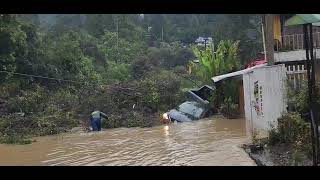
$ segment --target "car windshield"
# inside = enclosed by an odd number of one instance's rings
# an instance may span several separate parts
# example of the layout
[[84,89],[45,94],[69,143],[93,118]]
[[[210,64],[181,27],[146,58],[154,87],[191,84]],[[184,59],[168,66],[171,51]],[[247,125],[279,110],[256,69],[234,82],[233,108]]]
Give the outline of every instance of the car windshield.
[[184,102],[186,103],[182,103],[177,109],[179,111],[190,115],[197,118],[200,118],[201,114],[203,113],[204,109],[200,107],[198,103],[194,102]]

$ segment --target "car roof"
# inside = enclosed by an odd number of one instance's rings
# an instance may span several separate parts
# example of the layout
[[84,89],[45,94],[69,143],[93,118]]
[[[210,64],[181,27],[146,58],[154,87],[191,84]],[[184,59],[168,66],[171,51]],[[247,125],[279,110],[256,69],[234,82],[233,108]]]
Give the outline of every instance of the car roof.
[[182,103],[178,106],[184,105],[182,104],[187,104],[191,106],[195,106],[197,108],[206,109],[201,103],[194,101],[186,101]]

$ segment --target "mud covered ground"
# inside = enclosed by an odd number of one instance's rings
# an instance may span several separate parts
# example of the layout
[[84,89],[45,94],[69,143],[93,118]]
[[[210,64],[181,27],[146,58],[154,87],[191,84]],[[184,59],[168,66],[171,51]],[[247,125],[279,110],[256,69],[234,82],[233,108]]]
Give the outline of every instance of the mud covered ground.
[[280,144],[272,146],[268,146],[267,144],[254,145],[252,144],[248,144],[243,146],[244,149],[254,161],[255,161],[258,166],[312,166],[312,161],[305,155],[301,155],[301,154],[298,156],[293,153],[295,152],[292,152],[292,148],[284,144]]

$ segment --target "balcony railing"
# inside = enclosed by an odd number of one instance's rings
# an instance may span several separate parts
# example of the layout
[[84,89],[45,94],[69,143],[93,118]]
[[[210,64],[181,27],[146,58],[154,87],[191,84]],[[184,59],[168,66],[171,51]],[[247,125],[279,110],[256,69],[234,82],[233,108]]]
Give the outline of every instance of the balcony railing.
[[[304,49],[304,35],[302,34],[295,34],[291,35],[285,35],[281,37],[282,41],[282,43],[281,43],[277,40],[275,40],[275,46],[274,44],[275,51],[285,51],[300,50]],[[320,48],[320,32],[317,32],[313,33],[313,40],[314,48]]]

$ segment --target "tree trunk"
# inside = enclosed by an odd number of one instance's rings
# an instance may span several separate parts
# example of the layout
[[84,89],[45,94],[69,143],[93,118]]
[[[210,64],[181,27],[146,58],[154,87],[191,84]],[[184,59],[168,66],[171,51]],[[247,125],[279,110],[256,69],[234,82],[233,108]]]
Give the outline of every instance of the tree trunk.
[[264,16],[264,20],[265,40],[266,52],[266,56],[268,63],[268,65],[273,65],[274,63],[274,39],[273,24],[274,18],[273,14],[265,14]]

